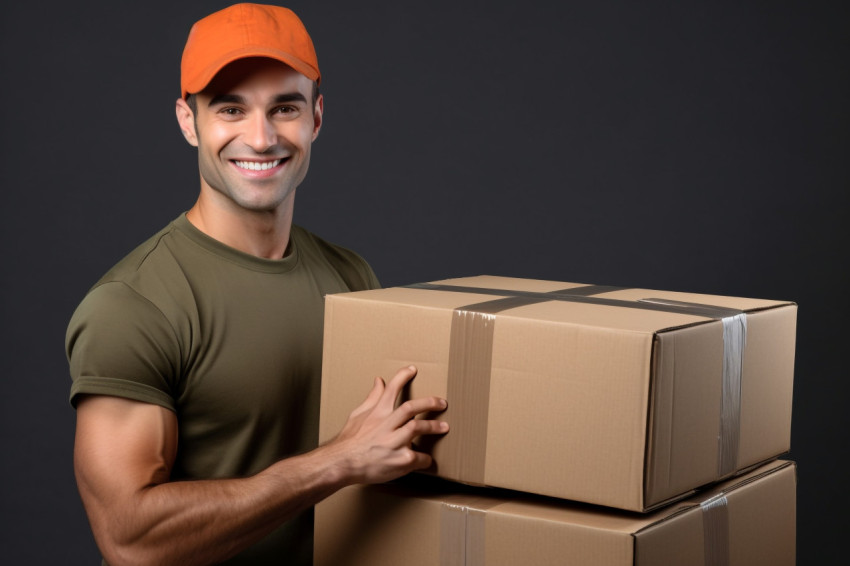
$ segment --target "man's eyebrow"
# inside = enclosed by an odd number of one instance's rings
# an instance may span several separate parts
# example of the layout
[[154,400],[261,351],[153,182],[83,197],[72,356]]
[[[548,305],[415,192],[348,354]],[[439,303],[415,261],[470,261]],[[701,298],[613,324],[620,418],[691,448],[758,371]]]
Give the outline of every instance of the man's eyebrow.
[[302,93],[298,92],[291,93],[285,93],[277,95],[274,99],[274,103],[278,104],[282,103],[293,102],[307,102],[306,97]]
[[220,104],[245,104],[245,99],[241,96],[233,94],[220,94],[212,97],[208,105],[210,107]]
[[[210,107],[221,104],[245,104],[245,98],[236,94],[220,94],[212,97],[208,105]],[[294,102],[307,102],[306,98],[301,92],[294,92],[290,93],[282,93],[275,96],[273,100],[273,104],[278,104]]]

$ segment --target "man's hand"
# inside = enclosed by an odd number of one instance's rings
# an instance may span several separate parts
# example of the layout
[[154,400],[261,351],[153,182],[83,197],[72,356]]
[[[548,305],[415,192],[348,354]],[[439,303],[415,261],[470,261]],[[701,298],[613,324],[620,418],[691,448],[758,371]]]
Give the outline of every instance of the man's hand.
[[410,366],[399,370],[387,385],[379,376],[364,402],[352,412],[341,432],[325,447],[344,454],[343,462],[346,469],[342,471],[355,483],[378,483],[391,480],[413,471],[429,467],[432,462],[432,456],[412,449],[412,441],[422,435],[445,434],[449,428],[448,423],[441,421],[415,418],[419,415],[446,409],[446,400],[436,397],[428,397],[409,400],[395,406],[403,389],[417,373],[416,367]]

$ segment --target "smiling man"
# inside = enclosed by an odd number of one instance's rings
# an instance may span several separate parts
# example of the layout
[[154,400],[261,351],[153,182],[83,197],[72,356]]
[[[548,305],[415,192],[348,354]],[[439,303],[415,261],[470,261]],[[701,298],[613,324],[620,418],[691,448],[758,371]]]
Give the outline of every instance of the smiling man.
[[198,150],[200,192],[195,205],[119,262],[91,288],[75,312],[67,329],[66,348],[72,377],[71,402],[77,410],[75,469],[79,490],[105,564],[310,564],[312,560],[312,505],[345,485],[386,481],[431,465],[431,457],[411,449],[416,436],[446,433],[446,423],[414,417],[446,408],[445,400],[431,396],[396,404],[403,387],[415,376],[416,368],[403,367],[387,383],[380,377],[334,441],[317,447],[324,295],[379,286],[370,266],[357,253],[329,243],[293,223],[295,194],[309,167],[311,148],[322,126],[324,101],[317,89],[321,78],[312,42],[297,15],[281,7],[239,3],[195,23],[184,48],[181,72],[182,95],[176,104],[177,120],[186,140]]

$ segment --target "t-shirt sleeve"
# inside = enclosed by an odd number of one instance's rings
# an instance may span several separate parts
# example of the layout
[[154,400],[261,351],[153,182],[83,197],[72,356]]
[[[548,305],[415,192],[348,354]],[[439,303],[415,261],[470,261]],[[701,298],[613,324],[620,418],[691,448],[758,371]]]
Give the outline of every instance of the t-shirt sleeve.
[[96,287],[88,293],[73,314],[66,333],[66,354],[69,361],[72,383],[69,402],[75,407],[80,395],[87,394],[111,395],[159,405],[175,411],[175,392],[180,361],[179,342],[171,325],[159,309],[123,282],[107,282]]

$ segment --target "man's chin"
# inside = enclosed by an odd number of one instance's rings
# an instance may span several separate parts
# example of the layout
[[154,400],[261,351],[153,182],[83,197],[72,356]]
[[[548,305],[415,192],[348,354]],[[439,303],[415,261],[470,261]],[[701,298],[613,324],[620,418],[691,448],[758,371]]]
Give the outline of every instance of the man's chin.
[[235,206],[247,213],[262,214],[271,214],[273,215],[281,213],[286,208],[284,205],[286,199],[277,199],[270,201],[267,199],[240,199],[233,201]]

